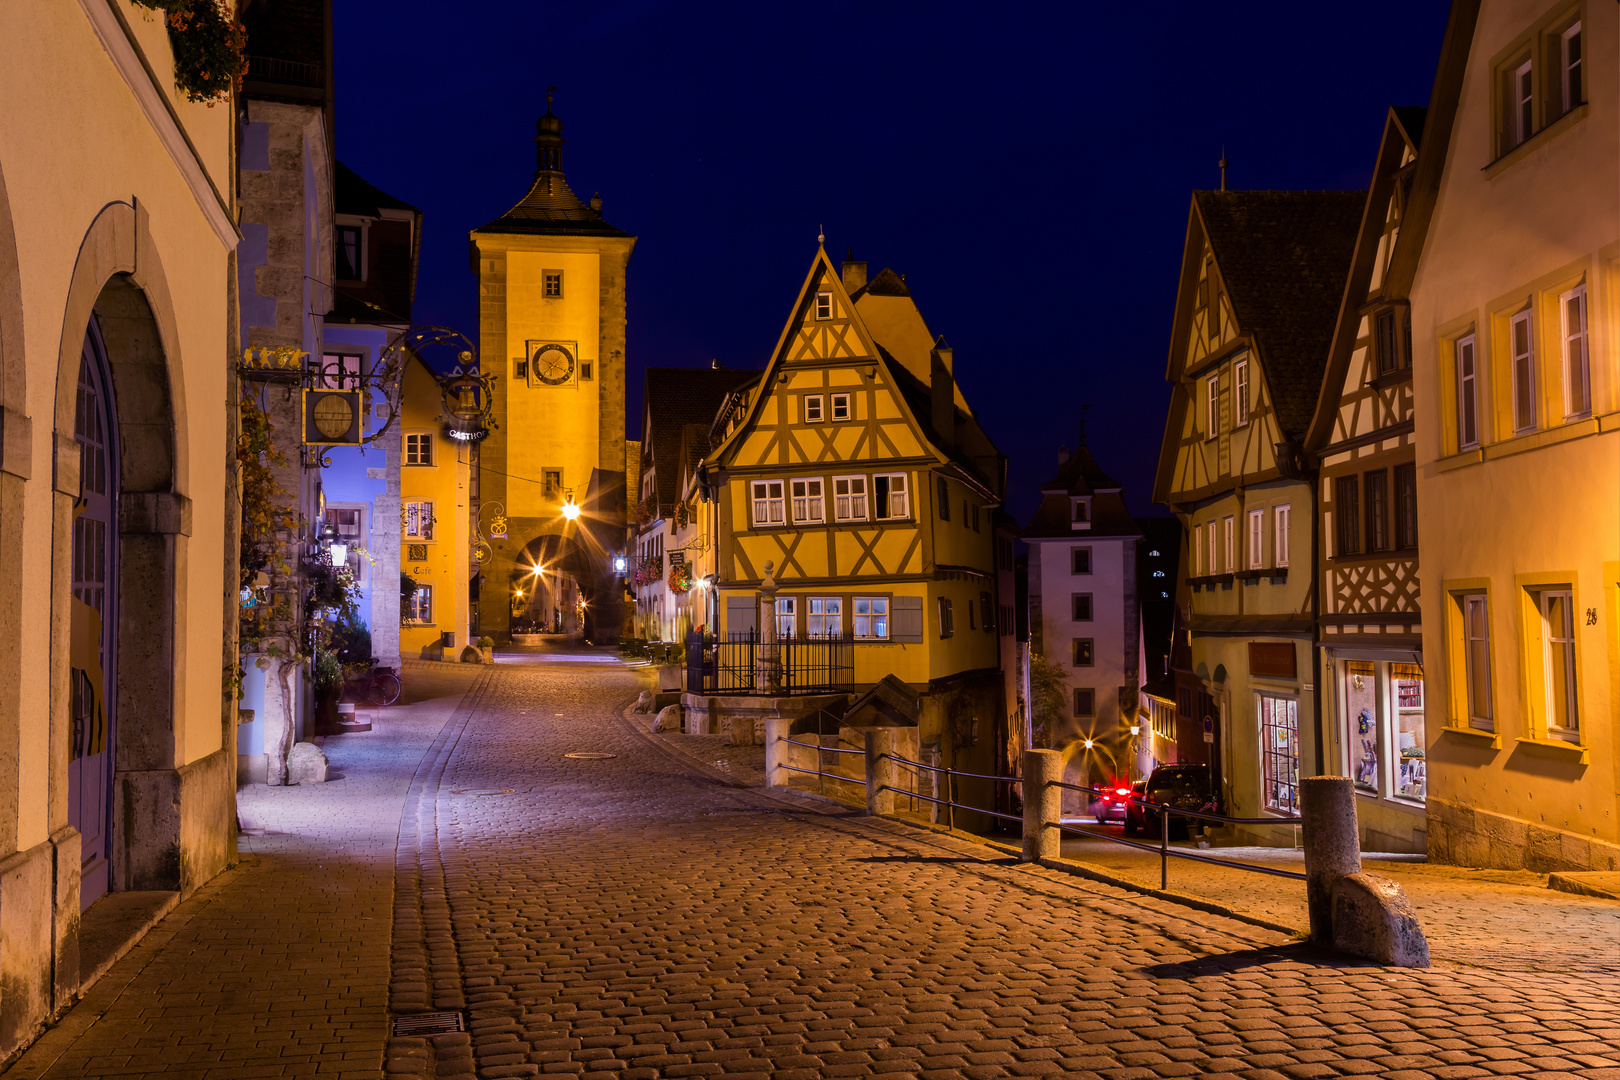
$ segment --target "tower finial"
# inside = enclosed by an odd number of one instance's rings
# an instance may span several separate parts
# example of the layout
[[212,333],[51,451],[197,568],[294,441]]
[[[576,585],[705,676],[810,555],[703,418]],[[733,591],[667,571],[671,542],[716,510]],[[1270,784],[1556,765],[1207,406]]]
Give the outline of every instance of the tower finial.
[[822,245],[825,241],[824,226],[818,225],[818,245]]
[[561,135],[562,123],[551,110],[556,87],[551,85],[546,91],[547,111],[537,122],[535,140],[537,151],[536,180],[544,173],[561,171],[560,160],[561,149],[565,141]]
[[1224,145],[1223,145],[1221,158],[1218,163],[1221,175],[1220,190],[1223,192],[1227,191],[1227,171],[1229,163],[1226,157]]

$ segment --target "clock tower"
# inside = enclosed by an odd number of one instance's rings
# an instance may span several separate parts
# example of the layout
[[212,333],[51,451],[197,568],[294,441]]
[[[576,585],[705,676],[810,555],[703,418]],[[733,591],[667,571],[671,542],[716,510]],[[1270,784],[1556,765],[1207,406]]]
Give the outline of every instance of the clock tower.
[[[623,547],[625,516],[625,276],[635,237],[605,221],[599,196],[582,202],[568,186],[562,168],[562,122],[552,113],[550,92],[547,111],[536,124],[537,167],[529,191],[509,212],[470,233],[470,259],[479,279],[480,361],[483,371],[497,374],[492,397],[497,426],[480,446],[476,531],[489,545],[479,566],[478,633],[501,639],[527,628],[589,633],[594,641],[614,639],[623,603],[611,560]],[[506,524],[505,538],[490,529],[498,511]],[[578,619],[583,608],[589,628]]]

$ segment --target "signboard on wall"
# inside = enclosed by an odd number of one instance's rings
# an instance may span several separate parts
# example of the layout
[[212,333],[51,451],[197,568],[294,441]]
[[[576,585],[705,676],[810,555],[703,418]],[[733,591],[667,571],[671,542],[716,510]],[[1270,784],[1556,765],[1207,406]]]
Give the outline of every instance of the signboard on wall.
[[1296,652],[1293,642],[1250,642],[1248,646],[1249,652],[1249,675],[1269,678],[1292,679],[1297,678]]

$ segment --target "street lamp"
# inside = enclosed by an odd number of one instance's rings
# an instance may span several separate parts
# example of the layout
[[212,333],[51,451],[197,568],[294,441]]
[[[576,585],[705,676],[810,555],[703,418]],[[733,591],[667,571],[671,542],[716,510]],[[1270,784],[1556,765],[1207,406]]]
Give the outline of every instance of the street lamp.
[[342,540],[334,522],[327,522],[320,531],[319,536],[321,543],[329,548],[332,566],[337,567],[345,565],[347,561],[347,545]]
[[574,499],[573,490],[569,489],[566,493],[565,500],[561,508],[561,514],[567,521],[574,521],[580,517],[581,509]]

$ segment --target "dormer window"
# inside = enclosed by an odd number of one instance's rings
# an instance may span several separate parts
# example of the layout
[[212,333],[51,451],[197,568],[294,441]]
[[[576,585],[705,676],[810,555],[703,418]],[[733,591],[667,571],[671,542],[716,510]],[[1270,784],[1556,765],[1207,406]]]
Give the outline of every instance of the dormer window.
[[832,292],[819,292],[815,298],[815,319],[820,320],[828,320],[832,318]]
[[831,416],[834,421],[846,421],[850,419],[851,413],[851,396],[847,393],[831,394]]
[[806,395],[804,399],[804,418],[806,423],[820,423],[823,419],[823,400],[822,395],[816,394],[814,395]]
[[1087,530],[1091,528],[1091,497],[1073,497],[1071,501],[1071,527],[1076,530]]

